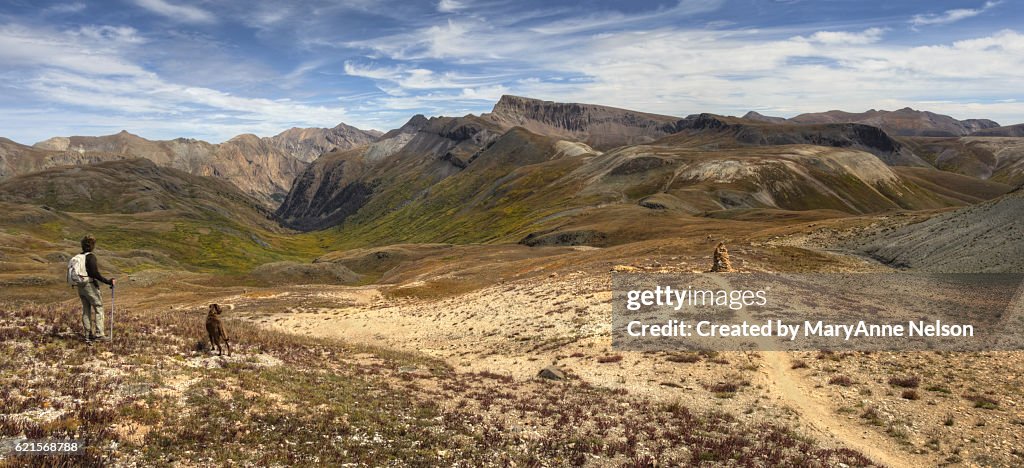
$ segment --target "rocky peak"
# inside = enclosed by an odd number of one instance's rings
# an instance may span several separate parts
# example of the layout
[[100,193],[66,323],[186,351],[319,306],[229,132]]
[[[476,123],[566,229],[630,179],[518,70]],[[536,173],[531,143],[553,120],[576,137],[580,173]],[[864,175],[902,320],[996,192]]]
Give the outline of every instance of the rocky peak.
[[755,111],[750,111],[742,116],[743,119],[757,121],[761,122],[778,123],[785,123],[788,121],[786,119],[781,117],[767,116],[759,113]]

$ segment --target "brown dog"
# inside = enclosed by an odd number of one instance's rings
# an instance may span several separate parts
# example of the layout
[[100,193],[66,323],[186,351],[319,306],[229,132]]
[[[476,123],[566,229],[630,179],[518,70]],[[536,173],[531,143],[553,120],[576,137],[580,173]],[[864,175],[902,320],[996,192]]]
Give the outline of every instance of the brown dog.
[[223,312],[218,304],[210,304],[206,323],[206,327],[211,345],[210,349],[211,353],[216,346],[219,355],[223,355],[223,350],[221,343],[227,347],[228,355],[231,356],[231,348],[219,316]]

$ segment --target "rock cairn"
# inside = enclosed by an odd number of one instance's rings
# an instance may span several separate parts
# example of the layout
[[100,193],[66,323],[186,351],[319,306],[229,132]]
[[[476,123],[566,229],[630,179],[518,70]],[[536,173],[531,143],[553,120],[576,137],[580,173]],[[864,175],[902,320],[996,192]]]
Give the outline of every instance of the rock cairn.
[[724,243],[725,242],[720,242],[715,249],[713,256],[713,260],[711,272],[731,272],[735,271],[731,263],[728,251]]

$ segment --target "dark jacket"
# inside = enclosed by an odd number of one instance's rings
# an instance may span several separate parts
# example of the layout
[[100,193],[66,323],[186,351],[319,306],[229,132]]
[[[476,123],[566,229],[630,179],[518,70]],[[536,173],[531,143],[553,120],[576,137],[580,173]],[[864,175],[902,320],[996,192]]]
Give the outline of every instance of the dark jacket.
[[111,283],[110,279],[106,278],[99,272],[95,253],[86,256],[86,270],[89,277],[95,286],[98,286],[97,281],[110,285]]

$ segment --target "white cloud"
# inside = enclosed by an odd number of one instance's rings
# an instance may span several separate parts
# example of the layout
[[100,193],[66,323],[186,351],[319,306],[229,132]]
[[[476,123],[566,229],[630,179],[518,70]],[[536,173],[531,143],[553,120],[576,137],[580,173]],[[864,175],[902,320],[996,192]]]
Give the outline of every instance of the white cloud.
[[[988,32],[970,39],[938,41],[915,46],[889,39],[902,31],[882,28],[744,29],[723,23],[707,30],[707,18],[695,16],[690,27],[685,22],[702,6],[694,1],[681,2],[657,14],[544,10],[524,21],[512,11],[477,8],[467,0],[423,4],[427,9],[463,7],[457,15],[428,14],[408,19],[399,33],[352,42],[318,32],[330,22],[326,13],[296,5],[288,14],[253,5],[250,13],[232,17],[264,34],[267,26],[284,35],[286,28],[317,37],[322,42],[309,44],[284,71],[274,70],[283,64],[238,59],[250,69],[231,69],[235,51],[205,45],[218,38],[197,33],[193,41],[175,37],[169,50],[158,48],[168,43],[125,26],[87,25],[63,31],[0,24],[0,62],[5,65],[0,93],[29,95],[70,115],[80,115],[83,128],[93,122],[184,135],[226,138],[242,132],[273,133],[290,126],[323,126],[341,122],[385,129],[402,124],[412,112],[452,115],[487,109],[502,94],[515,94],[559,101],[588,102],[680,116],[696,112],[741,114],[753,107],[766,114],[784,115],[838,108],[854,111],[911,106],[951,114],[958,118],[985,117],[1007,124],[1024,121],[1019,90],[1024,88],[1024,34],[1011,30]],[[293,100],[266,99],[268,90],[282,91]],[[167,0],[205,6],[197,0]],[[6,118],[5,128],[21,125]],[[331,92],[350,94],[332,100]]]
[[813,34],[809,37],[809,40],[829,45],[860,45],[876,43],[880,41],[885,31],[884,29],[875,27],[876,28],[870,28],[858,33],[841,31],[820,31]]
[[[133,28],[106,26],[90,26],[68,31],[35,30],[9,25],[0,27],[0,60],[8,66],[8,74],[17,73],[18,78],[7,82],[7,87],[31,94],[64,112],[85,114],[96,113],[130,122],[135,119],[149,123],[162,116],[170,122],[208,122],[212,128],[231,129],[245,128],[247,132],[261,129],[279,129],[294,126],[321,126],[344,121],[349,117],[341,105],[319,105],[284,99],[278,100],[259,97],[247,97],[202,86],[190,86],[169,81],[129,60],[125,53],[144,41]],[[222,140],[240,132],[229,134],[217,134]],[[125,125],[135,130],[138,126]]]
[[[144,75],[148,73],[141,67],[122,58],[113,48],[126,45],[123,41],[116,39],[135,38],[128,31],[116,28],[106,29],[99,27],[84,27],[78,30],[64,33],[48,31],[38,31],[15,25],[0,26],[0,58],[7,67],[31,65],[55,67],[86,74],[127,75]],[[112,40],[98,41],[102,36]]]
[[76,13],[86,10],[86,4],[79,2],[75,2],[73,3],[62,3],[53,5],[44,9],[42,13],[45,14],[69,14]]
[[180,5],[171,3],[165,0],[135,0],[136,4],[145,9],[176,21],[188,23],[203,24],[213,23],[217,21],[216,17],[211,13],[198,7],[190,5]]
[[620,28],[643,22],[659,21],[670,21],[674,19],[717,10],[724,4],[724,0],[679,0],[673,7],[660,9],[648,12],[632,14],[626,14],[614,11],[594,14],[584,17],[578,17],[565,20],[551,22],[530,28],[531,31],[547,35],[576,33],[614,28]]
[[937,25],[953,23],[965,19],[977,16],[984,12],[989,10],[1000,4],[1000,1],[986,1],[980,8],[968,9],[953,9],[947,10],[941,14],[921,14],[913,16],[910,21],[911,25],[915,26]]
[[[418,67],[365,65],[347,60],[344,64],[344,70],[347,75],[387,82],[393,84],[403,91],[410,90],[461,89],[495,85],[503,80],[504,76],[471,76],[450,72],[438,73],[429,69]],[[388,94],[405,94],[392,91]]]
[[[538,46],[536,33],[469,21],[447,22],[371,43],[355,44],[375,52],[389,65],[363,71],[361,75],[389,83],[393,98],[377,101],[384,108],[427,108],[440,96],[455,98],[454,93],[422,92],[415,82],[439,76],[412,76],[409,72],[425,61],[441,60],[456,70],[484,67],[524,71],[519,77],[550,77],[546,79],[503,80],[490,84],[505,86],[509,93],[561,101],[589,102],[675,115],[703,112],[741,113],[756,105],[785,115],[838,108],[853,110],[913,106],[954,113],[958,118],[987,117],[1005,121],[1022,118],[1019,106],[997,103],[1024,88],[1024,35],[1012,30],[1001,31],[982,37],[942,44],[914,46],[882,42],[885,29],[873,28],[861,31],[821,31],[809,35],[771,40],[774,31],[684,29],[675,27],[604,33],[597,35],[564,34],[544,39],[551,47]],[[939,96],[949,103],[920,105]]]
[[464,8],[464,4],[458,0],[440,0],[437,6],[437,10],[440,12],[448,13],[457,11]]

